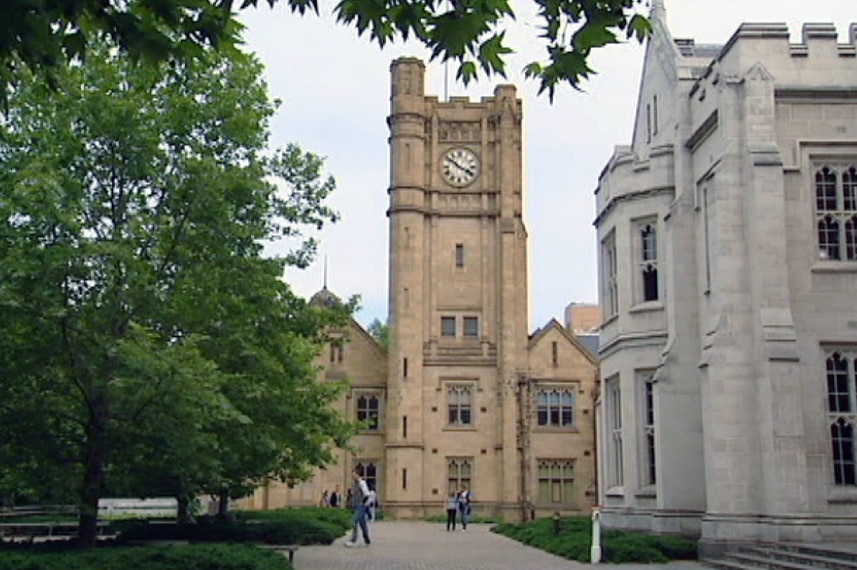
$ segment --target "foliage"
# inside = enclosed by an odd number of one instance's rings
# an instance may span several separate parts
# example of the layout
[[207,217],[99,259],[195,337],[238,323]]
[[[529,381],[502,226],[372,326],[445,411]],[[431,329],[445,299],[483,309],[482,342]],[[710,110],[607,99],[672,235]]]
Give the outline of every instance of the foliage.
[[6,570],[136,570],[291,570],[292,566],[285,557],[278,553],[247,545],[225,545],[202,544],[174,547],[107,547],[82,551],[46,552],[14,550],[10,551],[0,551],[0,567]]
[[389,323],[382,323],[379,319],[375,318],[370,324],[367,331],[378,343],[384,350],[389,350],[389,336],[390,332]]
[[[586,517],[571,517],[562,519],[560,533],[555,536],[551,517],[519,524],[505,523],[495,526],[492,531],[510,537],[523,543],[569,559],[589,563],[591,551],[591,520]],[[652,535],[640,533],[607,530],[603,532],[601,540],[603,561],[614,563],[636,562],[643,563],[663,563],[672,560],[697,559],[696,543],[689,539],[677,536]]]
[[[87,0],[60,3],[53,0],[8,0],[0,4],[0,95],[6,91],[5,86],[20,81],[22,66],[45,73],[50,83],[56,83],[54,72],[62,61],[83,59],[94,41],[105,36],[136,59],[155,60],[196,58],[209,47],[231,49],[239,42],[242,29],[232,8],[256,7],[260,0]],[[458,62],[458,78],[467,83],[480,73],[505,75],[505,57],[513,51],[506,42],[506,24],[516,17],[510,0],[376,0],[339,0],[334,9],[337,20],[353,27],[379,45],[412,38],[426,46],[434,58]],[[546,90],[552,99],[556,86],[566,81],[575,88],[593,72],[587,62],[592,49],[620,41],[620,37],[642,39],[651,31],[648,21],[639,13],[648,4],[642,0],[534,0],[538,7],[540,41],[545,45],[547,60],[527,65],[526,74],[540,81],[540,92]],[[286,6],[294,13],[318,12],[318,0],[263,0],[262,4]]]
[[145,540],[185,540],[195,542],[226,542],[241,543],[250,542],[277,545],[296,544],[329,544],[343,535],[345,529],[335,523],[313,518],[305,519],[296,517],[240,522],[203,521],[197,524],[149,524],[145,522],[126,522],[115,525],[119,532],[118,540],[123,543]]
[[[90,44],[86,64],[57,68],[58,93],[51,93],[39,82],[25,81],[10,93],[8,113],[0,121],[0,428],[6,436],[0,447],[0,491],[79,504],[82,543],[94,545],[98,499],[106,494],[138,496],[173,495],[185,503],[199,492],[238,496],[268,477],[294,482],[332,459],[331,448],[345,443],[354,429],[327,405],[344,387],[317,383],[314,363],[328,327],[344,322],[351,307],[311,307],[280,280],[286,264],[304,266],[316,251],[313,240],[300,241],[303,226],[319,227],[338,218],[323,202],[335,185],[322,171],[322,160],[293,146],[272,153],[267,150],[268,120],[274,111],[257,61],[239,53],[210,53],[184,65],[135,66],[109,46]],[[262,258],[263,242],[282,235],[296,238],[300,245],[283,259]]]
[[[469,517],[468,518],[468,524],[497,524],[503,522],[503,517],[484,516],[474,515]],[[441,515],[433,515],[425,517],[423,520],[427,522],[438,523],[446,523],[446,513]]]
[[234,513],[237,520],[244,521],[295,521],[318,520],[339,527],[343,531],[351,529],[353,512],[349,509],[312,507],[299,507],[295,508],[264,510],[239,510]]

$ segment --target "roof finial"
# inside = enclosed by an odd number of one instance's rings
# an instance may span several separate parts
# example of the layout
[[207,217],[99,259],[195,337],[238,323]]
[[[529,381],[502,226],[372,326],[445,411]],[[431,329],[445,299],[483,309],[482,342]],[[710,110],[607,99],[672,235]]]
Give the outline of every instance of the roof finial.
[[664,24],[666,15],[665,9],[664,0],[652,0],[651,6],[650,17],[653,20],[658,20]]
[[323,284],[323,290],[327,290],[327,285],[328,259],[327,254],[325,254],[324,259],[324,263]]

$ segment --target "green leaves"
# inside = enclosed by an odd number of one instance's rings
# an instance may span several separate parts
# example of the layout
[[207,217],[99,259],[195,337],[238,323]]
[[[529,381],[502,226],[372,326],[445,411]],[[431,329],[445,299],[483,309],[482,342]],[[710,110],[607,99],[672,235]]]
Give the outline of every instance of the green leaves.
[[[39,82],[25,81],[9,93],[9,110],[0,125],[0,394],[0,428],[25,424],[27,437],[7,438],[0,447],[0,488],[46,496],[57,481],[70,482],[62,502],[79,498],[83,512],[94,513],[99,495],[109,490],[140,496],[168,493],[183,497],[209,492],[245,493],[267,475],[295,478],[331,458],[331,446],[348,438],[352,428],[327,406],[338,387],[317,384],[315,360],[328,326],[340,324],[348,317],[348,306],[319,310],[296,297],[280,279],[286,263],[305,264],[315,251],[312,240],[300,241],[304,227],[319,228],[339,217],[324,203],[336,185],[325,173],[323,159],[294,145],[272,152],[267,149],[267,121],[273,111],[257,60],[235,52],[204,52],[199,60],[163,65],[136,65],[106,42],[89,42],[84,63],[56,68],[57,92],[49,93]],[[296,253],[281,259],[262,258],[262,242],[283,235],[297,237]],[[164,3],[155,5],[158,20],[180,21],[183,15]]]
[[[54,88],[57,70],[64,62],[83,60],[91,44],[107,39],[137,61],[157,64],[163,61],[186,62],[201,59],[210,48],[233,52],[243,30],[233,11],[234,0],[77,0],[68,3],[49,0],[6,0],[0,3],[0,98],[8,95],[8,87],[19,83],[28,69]],[[458,62],[457,78],[467,83],[481,74],[506,76],[505,56],[514,51],[505,42],[505,25],[516,16],[508,0],[340,0],[333,10],[338,21],[355,28],[359,35],[368,34],[370,40],[382,47],[398,39],[416,39],[429,49],[433,59]],[[526,76],[540,81],[540,92],[547,91],[552,98],[558,84],[566,82],[575,88],[593,71],[586,65],[590,50],[617,42],[618,35],[643,41],[650,32],[650,25],[639,11],[646,8],[644,0],[532,0],[538,7],[542,40],[549,61],[524,67]],[[283,2],[294,14],[318,13],[318,0],[242,0],[238,9],[255,8],[261,4],[272,8]]]

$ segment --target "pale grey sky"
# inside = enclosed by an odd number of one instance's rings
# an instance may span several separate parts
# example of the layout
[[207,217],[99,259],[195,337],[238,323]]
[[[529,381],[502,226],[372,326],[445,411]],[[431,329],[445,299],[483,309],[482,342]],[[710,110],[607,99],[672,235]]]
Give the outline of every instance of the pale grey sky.
[[[257,53],[266,66],[271,95],[284,103],[272,122],[273,144],[280,145],[293,141],[325,157],[327,169],[336,177],[338,188],[329,203],[341,212],[343,220],[319,233],[320,256],[308,270],[288,270],[286,279],[297,293],[308,297],[323,286],[323,256],[328,256],[328,287],[343,298],[360,293],[363,305],[356,318],[366,326],[376,317],[385,320],[387,308],[388,221],[386,217],[388,176],[387,118],[389,101],[389,64],[394,58],[405,55],[429,58],[421,46],[394,44],[382,50],[354,29],[336,24],[330,13],[334,2],[321,0],[323,15],[299,17],[282,8],[261,8],[243,13],[248,48]],[[511,0],[519,16],[509,31],[510,44],[519,52],[509,59],[509,78],[491,78],[465,88],[453,82],[454,70],[450,68],[450,95],[489,96],[497,83],[515,83],[524,102],[526,222],[530,239],[531,328],[539,327],[554,317],[561,321],[563,308],[570,302],[598,301],[593,192],[598,175],[616,144],[629,144],[644,48],[636,43],[597,49],[590,62],[599,74],[586,84],[584,93],[561,87],[552,106],[546,96],[536,97],[536,83],[522,79],[522,65],[543,56],[530,0]],[[837,25],[841,42],[846,42],[849,22],[857,22],[857,2],[850,0],[665,0],[668,24],[675,38],[693,38],[700,43],[724,44],[742,22],[783,22],[789,25],[793,41],[799,41],[801,25],[806,22],[831,22]],[[443,96],[444,70],[440,63],[427,65],[426,93]]]

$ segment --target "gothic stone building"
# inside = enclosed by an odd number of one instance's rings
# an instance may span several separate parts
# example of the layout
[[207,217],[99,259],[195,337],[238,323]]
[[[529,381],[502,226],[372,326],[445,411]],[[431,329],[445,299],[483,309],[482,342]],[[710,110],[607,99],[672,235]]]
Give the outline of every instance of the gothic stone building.
[[472,490],[478,514],[510,518],[589,510],[595,499],[594,391],[597,377],[597,361],[572,334],[555,320],[528,336],[528,291],[527,234],[522,215],[523,205],[521,103],[513,86],[497,86],[494,95],[476,102],[454,97],[446,103],[424,93],[424,64],[408,57],[393,62],[390,118],[389,257],[389,351],[384,350],[355,322],[318,362],[323,368],[320,381],[347,379],[351,389],[336,406],[349,417],[367,422],[353,442],[358,454],[341,453],[338,463],[319,471],[314,479],[291,489],[270,484],[243,505],[261,508],[317,503],[323,490],[346,489],[352,467],[358,467],[377,491],[385,512],[395,517],[414,518],[443,512],[445,496],[465,485]]
[[743,24],[724,45],[702,45],[670,37],[662,1],[655,1],[652,10],[654,33],[647,46],[631,147],[618,147],[602,172],[596,192],[601,302],[604,313],[599,352],[603,385],[598,405],[600,495],[606,525],[702,535],[701,548],[712,553],[736,540],[840,540],[857,536],[857,474],[855,468],[857,405],[857,63],[857,25],[852,24],[844,41],[829,24],[805,24],[800,43],[791,43],[785,24]]

